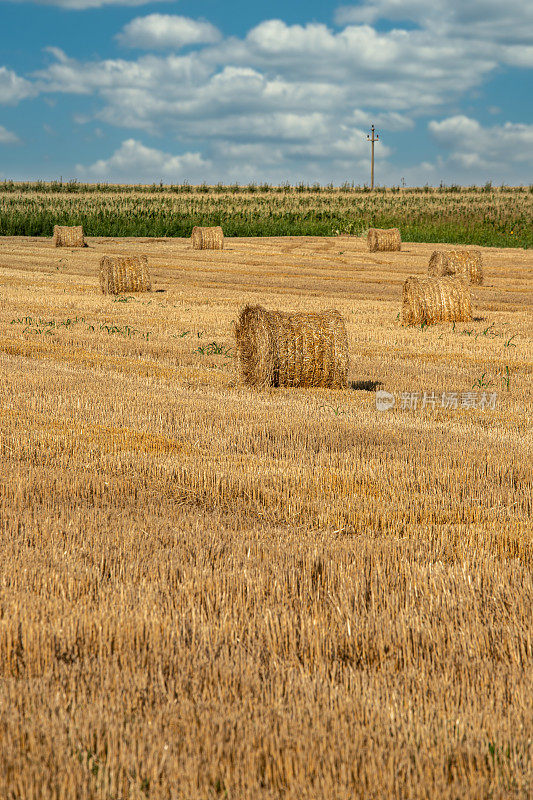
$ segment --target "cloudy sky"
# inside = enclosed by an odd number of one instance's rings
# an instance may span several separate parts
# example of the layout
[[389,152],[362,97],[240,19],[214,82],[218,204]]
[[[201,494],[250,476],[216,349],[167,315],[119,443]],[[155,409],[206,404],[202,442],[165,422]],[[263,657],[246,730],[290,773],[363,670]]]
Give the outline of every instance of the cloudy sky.
[[366,0],[342,5],[316,0],[186,0],[159,2],[143,0],[0,0],[0,178],[135,182],[284,182],[369,182],[369,125],[374,122],[382,138],[376,148],[376,183],[383,184],[495,183],[526,184],[533,183],[533,1],[529,0]]

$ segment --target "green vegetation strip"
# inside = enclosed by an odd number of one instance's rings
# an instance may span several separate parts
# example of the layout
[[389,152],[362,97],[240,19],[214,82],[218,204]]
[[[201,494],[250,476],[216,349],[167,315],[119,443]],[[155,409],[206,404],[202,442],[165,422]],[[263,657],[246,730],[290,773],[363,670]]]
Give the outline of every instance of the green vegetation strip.
[[533,187],[451,187],[412,189],[380,189],[370,192],[366,188],[301,186],[272,187],[267,185],[192,187],[187,184],[176,186],[130,186],[67,184],[54,183],[19,184],[4,180],[0,185],[0,235],[52,236],[53,225],[82,225],[87,236],[189,237],[194,225],[222,225],[225,235],[250,237],[302,235],[329,236],[340,234],[364,235],[369,227],[400,227],[403,241],[464,244],[485,246],[530,248],[533,244]]

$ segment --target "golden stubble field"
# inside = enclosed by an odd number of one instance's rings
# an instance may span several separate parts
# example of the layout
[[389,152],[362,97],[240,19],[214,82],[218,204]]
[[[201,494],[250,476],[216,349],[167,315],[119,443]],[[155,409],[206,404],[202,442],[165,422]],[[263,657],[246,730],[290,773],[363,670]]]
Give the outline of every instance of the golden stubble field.
[[[362,238],[227,239],[223,252],[192,251],[186,239],[90,239],[87,250],[54,249],[46,239],[0,238],[0,797],[10,800],[249,798],[444,798],[529,798],[533,791],[533,560],[531,447],[532,259],[528,251],[484,249],[485,285],[473,288],[475,321],[404,330],[397,321],[403,279],[424,272],[434,245],[405,243],[402,253],[368,253]],[[351,361],[349,390],[251,390],[242,386],[236,371],[231,324],[245,302],[288,311],[338,308],[346,317]],[[101,254],[147,253],[157,291],[118,301],[100,294],[96,266]],[[396,395],[394,410],[376,411],[376,387]],[[441,393],[458,392],[458,408],[441,408]],[[461,407],[470,391],[486,409]],[[409,409],[414,391],[428,396]]]

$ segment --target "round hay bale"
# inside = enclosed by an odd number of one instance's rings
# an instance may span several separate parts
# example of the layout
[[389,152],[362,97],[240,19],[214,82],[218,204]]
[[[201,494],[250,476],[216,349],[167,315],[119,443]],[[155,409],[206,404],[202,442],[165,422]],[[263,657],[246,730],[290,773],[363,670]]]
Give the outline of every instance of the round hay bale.
[[456,276],[470,283],[479,285],[483,283],[483,268],[481,251],[476,250],[435,250],[431,256],[428,267],[428,275],[433,277],[452,276]]
[[103,256],[100,261],[100,268],[99,273],[101,289],[104,294],[116,294],[151,291],[151,281],[148,266],[147,256]]
[[380,229],[370,228],[368,231],[368,236],[367,238],[369,251],[373,252],[380,251],[401,251],[401,237],[399,229],[395,228],[391,229]]
[[404,282],[401,315],[401,322],[403,326],[415,325],[424,323],[429,324],[447,321],[467,321],[472,319],[472,313],[470,291],[468,284],[453,278],[426,278],[410,277]]
[[242,310],[235,329],[237,350],[244,382],[248,385],[259,386],[275,386],[345,388],[347,384],[348,360],[348,344],[345,323],[339,312],[333,309],[320,313],[293,313],[269,311],[260,306],[247,306]]
[[56,247],[87,247],[84,237],[83,226],[63,226],[55,225],[53,232],[53,245]]
[[204,227],[194,226],[193,228],[191,237],[193,249],[203,250],[202,249],[222,250],[224,246],[224,236],[222,227],[218,226],[210,227]]

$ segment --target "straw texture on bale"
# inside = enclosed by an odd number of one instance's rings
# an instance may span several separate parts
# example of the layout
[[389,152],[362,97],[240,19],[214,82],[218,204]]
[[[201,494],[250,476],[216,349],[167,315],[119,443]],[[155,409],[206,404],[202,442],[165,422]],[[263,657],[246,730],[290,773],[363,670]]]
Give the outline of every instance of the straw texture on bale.
[[222,227],[218,226],[212,227],[203,227],[195,226],[193,228],[191,237],[193,249],[205,249],[222,250],[224,246],[224,236]]
[[348,357],[348,344],[345,323],[339,312],[333,309],[320,313],[293,313],[269,311],[260,306],[247,306],[242,311],[235,329],[237,350],[244,382],[248,385],[260,386],[315,387],[342,388],[347,387]]
[[86,245],[82,226],[63,226],[55,225],[53,232],[53,243],[55,247],[85,247]]
[[433,277],[452,276],[456,276],[473,284],[483,284],[483,269],[481,252],[477,250],[435,250],[431,256],[428,268],[428,275]]
[[145,292],[151,290],[151,281],[148,266],[148,261],[146,255],[140,256],[103,256],[100,261],[100,285],[104,294],[119,294],[133,292]]
[[370,228],[367,237],[369,251],[373,252],[380,251],[401,251],[401,237],[399,229],[395,228],[391,229],[380,229]]
[[401,315],[401,321],[403,326],[415,325],[423,323],[430,324],[447,321],[467,321],[472,319],[472,313],[470,291],[468,284],[453,278],[424,278],[410,277],[404,282]]

